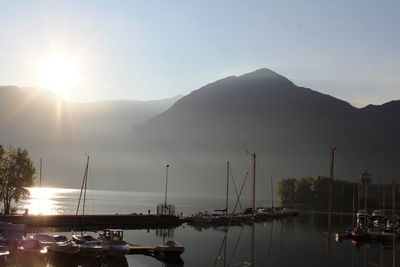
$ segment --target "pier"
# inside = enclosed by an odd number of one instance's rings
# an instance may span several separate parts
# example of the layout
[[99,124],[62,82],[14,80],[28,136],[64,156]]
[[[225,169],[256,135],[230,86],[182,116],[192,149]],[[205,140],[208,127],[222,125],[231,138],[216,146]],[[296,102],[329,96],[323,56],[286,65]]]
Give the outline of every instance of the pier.
[[74,225],[78,228],[86,227],[91,228],[118,227],[118,228],[131,229],[165,228],[176,227],[182,224],[184,220],[177,216],[167,215],[151,215],[131,214],[129,215],[77,215],[79,216],[71,215],[22,215],[0,216],[0,221],[8,223],[19,224],[23,224],[28,227],[68,227],[72,228]]

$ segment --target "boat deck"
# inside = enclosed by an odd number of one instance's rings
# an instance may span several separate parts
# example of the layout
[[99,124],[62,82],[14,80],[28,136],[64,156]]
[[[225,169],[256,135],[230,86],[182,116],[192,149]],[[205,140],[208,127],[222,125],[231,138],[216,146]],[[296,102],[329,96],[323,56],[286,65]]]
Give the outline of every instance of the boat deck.
[[128,254],[132,254],[149,255],[153,255],[154,253],[154,247],[141,245],[137,244],[129,244],[129,250]]

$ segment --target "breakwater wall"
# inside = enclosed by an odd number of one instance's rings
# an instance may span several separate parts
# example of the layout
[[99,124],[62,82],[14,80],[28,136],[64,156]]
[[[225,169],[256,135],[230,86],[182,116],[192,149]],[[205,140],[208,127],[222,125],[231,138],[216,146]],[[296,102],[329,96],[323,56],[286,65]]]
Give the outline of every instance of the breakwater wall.
[[177,216],[164,215],[160,216],[154,215],[143,215],[135,214],[133,215],[84,215],[86,216],[78,215],[79,216],[71,215],[22,215],[0,216],[0,221],[17,224],[23,224],[29,227],[71,227],[75,226],[80,228],[85,227],[95,228],[102,227],[132,229],[161,228],[169,228],[179,226],[185,221]]

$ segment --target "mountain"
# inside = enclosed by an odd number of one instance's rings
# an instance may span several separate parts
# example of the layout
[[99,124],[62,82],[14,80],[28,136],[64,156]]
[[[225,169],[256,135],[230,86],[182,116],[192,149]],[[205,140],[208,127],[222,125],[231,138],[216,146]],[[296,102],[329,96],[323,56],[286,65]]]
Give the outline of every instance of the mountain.
[[[89,185],[95,189],[117,189],[131,191],[163,192],[165,184],[165,166],[169,163],[169,197],[173,200],[176,194],[205,195],[223,195],[225,188],[225,169],[227,159],[231,162],[233,176],[239,186],[249,169],[249,156],[246,151],[257,153],[257,187],[259,196],[269,196],[269,176],[273,175],[274,180],[288,177],[329,175],[330,147],[336,146],[335,178],[357,180],[360,173],[367,171],[371,172],[375,183],[399,174],[400,126],[397,119],[400,112],[400,101],[357,108],[342,100],[310,89],[298,86],[286,78],[268,69],[261,69],[244,75],[227,77],[209,84],[183,97],[156,101],[108,101],[80,104],[67,102],[47,92],[10,87],[0,88],[0,144],[10,144],[27,147],[37,164],[39,157],[44,157],[44,184],[79,188],[87,153],[90,157]],[[244,196],[249,196],[249,183],[245,188]]]
[[[274,175],[276,179],[286,177],[308,175],[329,175],[329,153],[331,145],[337,147],[335,177],[356,180],[361,172],[366,170],[371,171],[377,183],[390,176],[390,165],[399,162],[400,156],[400,127],[397,121],[400,113],[400,101],[395,101],[378,106],[369,106],[359,109],[342,100],[305,88],[297,86],[286,78],[268,69],[261,69],[238,77],[232,76],[209,84],[180,99],[171,108],[142,124],[136,125],[134,131],[134,149],[148,153],[162,153],[178,162],[183,161],[187,168],[179,175],[186,178],[185,182],[204,190],[215,182],[214,173],[218,170],[221,178],[224,161],[233,160],[235,164],[243,169],[247,168],[246,151],[255,152],[259,155],[259,166],[260,176]],[[192,179],[201,182],[191,183]]]
[[[108,170],[102,173],[109,173],[122,172],[111,165],[118,165],[119,159],[126,151],[126,143],[130,141],[132,127],[137,124],[142,123],[154,116],[168,109],[180,96],[167,99],[147,101],[116,100],[85,103],[71,103],[48,91],[34,88],[21,88],[14,86],[1,86],[0,91],[0,144],[18,146],[27,148],[36,163],[43,156],[45,167],[45,174],[44,181],[45,185],[74,187],[78,187],[86,153],[92,156],[92,161],[101,158],[98,162],[106,161]],[[97,181],[100,187],[106,188],[108,184],[103,181],[107,178],[99,177]]]

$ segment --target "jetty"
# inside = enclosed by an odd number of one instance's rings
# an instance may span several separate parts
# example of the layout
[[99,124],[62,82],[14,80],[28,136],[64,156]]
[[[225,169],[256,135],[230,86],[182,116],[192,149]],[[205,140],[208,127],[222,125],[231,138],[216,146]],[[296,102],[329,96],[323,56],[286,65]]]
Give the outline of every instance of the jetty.
[[22,224],[28,227],[62,227],[73,228],[74,222],[77,228],[83,227],[97,229],[97,228],[116,227],[126,229],[138,229],[161,228],[170,228],[180,226],[185,220],[177,216],[169,215],[151,215],[133,214],[121,215],[118,214],[114,215],[77,215],[79,216],[71,215],[20,215],[0,216],[0,221],[3,222],[17,224]]
[[129,250],[127,254],[130,255],[143,255],[152,257],[164,262],[177,263],[183,263],[183,259],[179,256],[183,253],[184,249],[184,247],[178,243],[176,243],[177,247],[162,247],[164,246],[154,247],[136,244],[129,244]]

